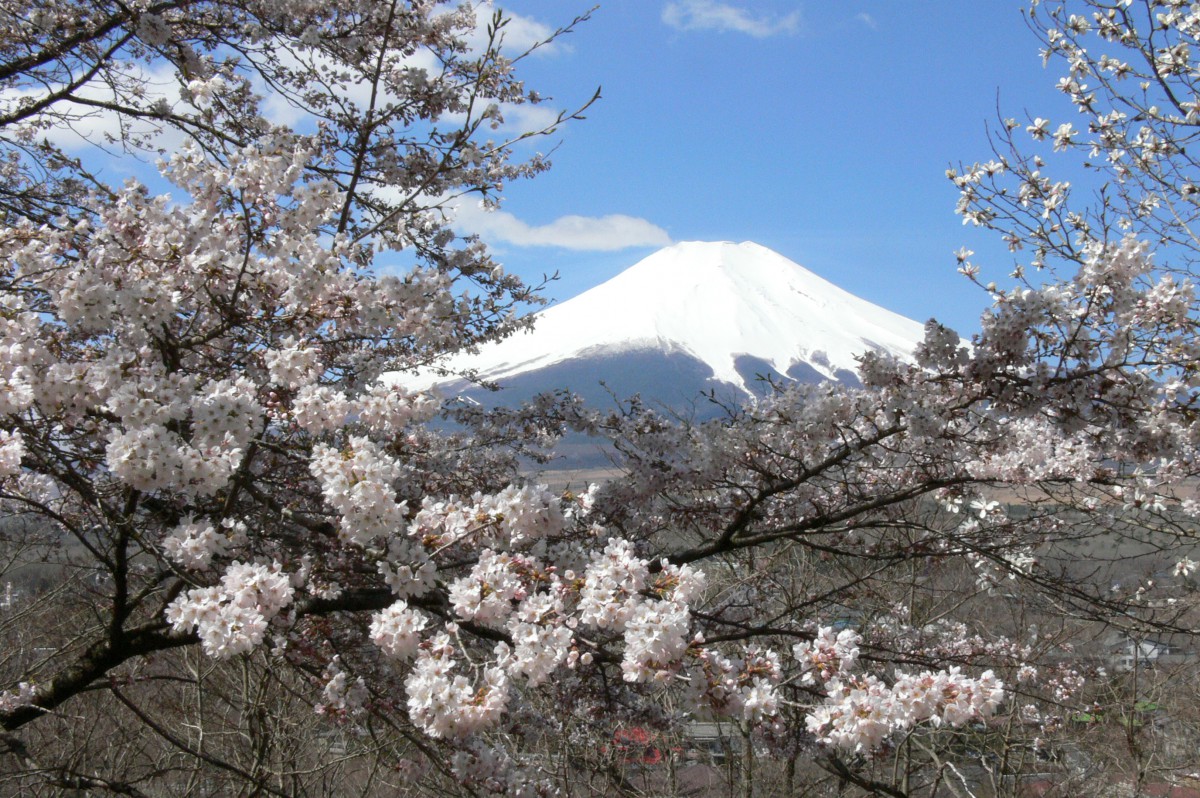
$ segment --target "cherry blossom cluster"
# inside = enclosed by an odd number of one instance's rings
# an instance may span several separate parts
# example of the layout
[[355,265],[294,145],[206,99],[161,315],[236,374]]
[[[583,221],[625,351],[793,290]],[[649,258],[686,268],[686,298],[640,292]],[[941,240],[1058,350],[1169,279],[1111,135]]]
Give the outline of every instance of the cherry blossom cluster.
[[10,712],[18,707],[31,705],[36,695],[35,685],[28,682],[20,682],[16,687],[16,691],[8,690],[0,691],[0,712]]
[[293,601],[294,589],[287,574],[283,573],[278,563],[267,565],[235,562],[226,569],[219,584],[205,588],[192,589],[179,596],[167,608],[166,617],[175,629],[182,632],[194,631],[199,637],[206,652],[214,657],[225,658],[250,651],[263,642],[270,621]]
[[[663,681],[678,673],[693,642],[690,602],[698,600],[706,583],[702,572],[690,567],[661,563],[653,576],[647,561],[636,556],[632,544],[611,538],[603,552],[595,554],[580,575],[548,565],[535,556],[484,549],[470,571],[449,584],[446,595],[458,620],[422,639],[426,619],[402,601],[377,615],[372,624],[372,640],[390,656],[417,659],[405,683],[411,717],[433,736],[465,737],[496,724],[509,700],[511,678],[520,676],[530,687],[544,683],[559,666],[589,665],[593,654],[579,651],[581,634],[590,626],[599,632],[619,632],[623,643],[622,673],[629,682]],[[474,624],[506,632],[508,641],[495,644],[490,664],[469,665],[461,646],[462,624]],[[427,537],[434,507],[426,507],[423,523],[414,525],[417,533]],[[543,491],[526,491],[533,509],[542,506]],[[446,503],[447,518],[453,521],[462,515],[458,504]],[[541,528],[543,515],[527,511],[514,517],[534,518],[535,528]],[[517,543],[527,540],[524,534],[508,536]],[[562,507],[550,517],[561,518]]]
[[851,630],[844,630],[835,636],[829,627],[822,627],[813,642],[796,646],[796,658],[813,665],[805,674],[805,681],[821,683],[826,692],[825,702],[813,709],[806,719],[807,729],[822,742],[845,750],[868,752],[878,749],[890,735],[924,722],[955,727],[991,717],[1006,697],[1003,683],[989,670],[976,677],[967,676],[956,666],[944,671],[927,671],[914,675],[898,672],[890,685],[872,674],[854,674],[849,672],[858,651],[859,636]]
[[368,694],[366,683],[362,677],[354,677],[341,666],[340,657],[334,656],[321,674],[323,685],[320,702],[314,706],[314,710],[319,714],[341,719],[352,717],[363,713]]
[[375,382],[368,390],[353,398],[336,388],[318,383],[316,371],[310,371],[305,378],[290,375],[288,387],[295,389],[288,415],[302,429],[314,434],[339,430],[352,420],[378,435],[397,434],[414,424],[429,420],[438,412],[438,403],[431,394],[407,392],[402,386],[384,381]]
[[325,500],[340,514],[339,529],[346,540],[365,545],[376,538],[389,536],[405,526],[407,503],[396,500],[394,484],[403,474],[401,464],[370,438],[352,435],[346,448],[341,450],[322,444],[315,446],[310,464],[310,471],[320,482]]
[[536,768],[518,763],[506,752],[496,746],[488,746],[479,741],[472,741],[459,748],[450,759],[449,766],[459,783],[482,794],[512,796],[516,798],[537,798],[562,794],[561,790],[538,772]]
[[418,611],[409,607],[406,601],[401,600],[374,615],[370,627],[371,641],[388,656],[399,659],[410,660],[416,655],[421,639],[421,633],[428,624],[428,618]]
[[208,568],[213,558],[222,556],[246,541],[247,528],[245,523],[231,518],[223,519],[219,525],[189,516],[162,541],[162,548],[167,557],[183,568],[194,570],[202,570]]
[[966,677],[953,667],[947,671],[925,671],[918,675],[898,675],[890,686],[872,675],[833,679],[825,685],[828,696],[825,704],[815,708],[806,720],[808,729],[823,743],[850,751],[867,752],[879,748],[890,735],[927,721],[935,726],[944,725],[955,727],[991,717],[1005,697],[1004,685],[988,670],[977,678]]
[[686,695],[689,707],[729,717],[739,717],[753,726],[774,720],[782,702],[778,688],[783,678],[783,668],[777,652],[755,645],[745,647],[740,656],[725,656],[711,648],[697,647],[695,658],[689,669]]
[[408,533],[417,539],[430,539],[436,547],[467,541],[479,545],[508,548],[527,547],[535,541],[561,533],[567,521],[560,497],[551,494],[543,485],[508,486],[496,494],[477,493],[468,499],[453,497],[441,501],[426,497],[411,523]]
[[810,642],[800,643],[793,647],[794,656],[803,669],[802,682],[806,684],[824,683],[848,673],[854,668],[860,652],[858,645],[862,637],[853,629],[844,629],[836,632],[832,627],[820,627],[814,639]]
[[411,672],[405,681],[409,714],[414,723],[431,736],[459,738],[469,736],[498,722],[509,701],[509,677],[503,668],[495,666],[485,667],[478,685],[460,669],[469,666],[459,661],[458,650],[451,637],[458,629],[452,624],[447,630],[438,632],[422,644]]
[[0,431],[0,479],[18,475],[21,471],[20,466],[24,451],[24,444],[19,432],[11,431]]

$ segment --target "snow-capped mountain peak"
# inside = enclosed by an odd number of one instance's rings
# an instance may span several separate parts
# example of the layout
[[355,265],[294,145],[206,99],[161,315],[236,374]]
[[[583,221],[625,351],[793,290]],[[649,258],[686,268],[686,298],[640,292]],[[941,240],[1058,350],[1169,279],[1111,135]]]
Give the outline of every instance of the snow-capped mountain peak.
[[[502,385],[514,378],[564,364],[648,353],[684,357],[712,373],[707,379],[751,395],[753,374],[768,370],[805,381],[852,379],[858,355],[877,349],[908,357],[923,336],[922,325],[856,297],[771,250],[751,242],[684,242],[659,250],[608,281],[538,314],[532,330],[486,346],[478,354],[454,356],[441,365],[453,371],[475,370],[481,377]],[[404,382],[421,388],[441,381],[428,374]]]

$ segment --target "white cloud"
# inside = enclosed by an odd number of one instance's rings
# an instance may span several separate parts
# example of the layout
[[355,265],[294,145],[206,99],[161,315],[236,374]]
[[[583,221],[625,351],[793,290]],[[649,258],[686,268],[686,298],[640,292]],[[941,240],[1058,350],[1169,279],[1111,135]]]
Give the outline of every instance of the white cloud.
[[[69,113],[73,118],[70,124],[57,124],[39,132],[39,136],[71,153],[85,152],[97,146],[111,147],[119,155],[119,142],[128,133],[153,134],[153,145],[169,152],[177,150],[186,138],[178,129],[148,120],[124,120],[114,111],[74,104],[67,100],[59,103],[54,110]],[[302,71],[314,66],[323,70],[337,94],[365,109],[372,100],[372,87],[368,81],[336,80],[331,73],[338,71],[334,62],[314,51],[303,51],[303,58],[292,48],[283,48],[275,54],[281,66]],[[181,106],[180,89],[174,66],[158,60],[149,67],[133,61],[128,66],[131,77],[147,86],[146,102],[161,98],[169,106],[186,113],[191,109]],[[511,138],[555,126],[561,110],[544,105],[502,103],[500,133]],[[254,75],[254,88],[263,99],[262,110],[268,121],[305,131],[313,129],[315,119]],[[511,54],[523,52],[552,36],[555,29],[537,21],[505,11],[504,50]],[[58,85],[42,88],[11,88],[0,91],[0,111],[10,112],[23,101],[40,99],[48,90],[58,90]],[[442,64],[429,49],[419,48],[400,59],[403,66],[424,70],[434,77],[442,71]],[[476,53],[486,45],[486,27],[491,18],[492,4],[488,2],[476,9],[478,25],[465,36]],[[111,91],[98,79],[75,90],[78,96],[99,101],[111,101]],[[440,121],[443,125],[463,124],[465,114],[445,114]],[[564,49],[556,41],[537,49],[537,53],[552,53]],[[383,101],[400,101],[395,95],[384,94]]]
[[878,22],[868,13],[863,12],[856,14],[855,19],[861,22],[873,30],[878,30]]
[[[506,22],[501,31],[503,38],[503,51],[510,56],[523,53],[536,46],[537,52],[543,55],[563,51],[567,49],[558,39],[545,44],[555,33],[555,28],[533,19],[516,14],[506,8],[501,8]],[[471,48],[476,51],[482,50],[487,41],[487,29],[492,20],[496,4],[488,0],[475,9],[476,21],[476,28],[468,38]]]
[[506,103],[502,105],[501,110],[504,122],[500,129],[515,133],[539,131],[552,127],[559,123],[560,115],[559,110],[542,105],[535,105],[529,104],[515,105]]
[[[121,141],[129,135],[150,137],[152,145],[168,151],[176,150],[184,139],[178,129],[144,118],[123,118],[113,110],[76,103],[68,98],[58,101],[52,108],[53,113],[65,115],[66,121],[42,115],[38,118],[51,121],[51,126],[37,132],[38,140],[44,139],[70,153],[84,153],[98,147],[107,149],[116,154],[121,154]],[[170,108],[180,103],[179,87],[174,70],[169,64],[158,63],[151,68],[135,62],[128,64],[127,72],[131,80],[144,84],[146,92],[140,103],[145,106],[160,99]],[[9,88],[0,92],[0,110],[9,114],[25,101],[41,101],[49,92],[61,90],[61,85],[54,84],[37,88]],[[77,88],[71,95],[97,102],[113,102],[112,90],[101,80],[96,79]]]
[[[496,130],[512,138],[529,133],[537,133],[560,124],[560,110],[543,104],[523,103],[525,104],[499,103],[500,122]],[[447,124],[456,125],[466,124],[467,116],[463,113],[444,114],[440,121]],[[488,136],[493,129],[485,125],[484,130]]]
[[540,45],[538,51],[543,54],[552,53],[564,49],[559,41],[553,41],[548,44],[542,44],[553,36],[555,29],[535,20],[505,11],[507,22],[502,30],[505,51],[519,53],[524,52],[536,45]]
[[670,236],[663,229],[644,219],[620,214],[591,217],[572,215],[563,216],[545,225],[530,225],[507,211],[485,211],[477,203],[463,202],[455,210],[455,224],[464,231],[478,234],[490,243],[499,243],[527,247],[545,246],[588,251],[612,251],[641,246],[666,246],[672,243]]
[[755,15],[743,8],[714,0],[674,0],[665,6],[662,15],[663,23],[680,30],[708,30],[743,33],[758,38],[763,38],[782,33],[797,33],[801,26],[801,14],[797,11],[783,16]]

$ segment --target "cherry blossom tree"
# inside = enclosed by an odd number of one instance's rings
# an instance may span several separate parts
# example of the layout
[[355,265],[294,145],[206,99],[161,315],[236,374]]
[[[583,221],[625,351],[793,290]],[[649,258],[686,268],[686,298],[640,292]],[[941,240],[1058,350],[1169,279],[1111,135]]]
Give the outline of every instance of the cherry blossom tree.
[[[369,734],[384,768],[473,793],[570,793],[581,749],[600,747],[622,727],[679,728],[692,719],[732,719],[751,740],[741,784],[752,795],[755,749],[791,763],[814,761],[841,784],[883,795],[971,794],[994,760],[966,754],[967,740],[1049,735],[1089,694],[1081,641],[1100,625],[1132,633],[1190,633],[1197,624],[1192,600],[1197,364],[1188,144],[1195,97],[1189,48],[1200,20],[1184,3],[1068,2],[1038,6],[1031,17],[1085,122],[1005,124],[996,159],[952,172],[964,220],[996,229],[1021,254],[1008,288],[985,284],[993,304],[971,345],[932,321],[914,362],[864,356],[861,390],[795,386],[706,425],[662,417],[635,401],[607,415],[555,394],[515,412],[448,407],[463,432],[430,426],[440,401],[405,389],[402,373],[515,329],[532,291],[490,259],[481,242],[456,238],[442,209],[465,194],[494,205],[504,183],[547,167],[523,142],[579,114],[563,112],[547,127],[509,134],[508,120],[542,99],[518,80],[503,18],[419,0],[176,2],[6,5],[0,49],[3,228],[0,232],[0,498],[10,522],[1,541],[17,569],[40,566],[54,587],[30,598],[26,617],[59,619],[37,648],[17,622],[1,628],[29,654],[4,660],[0,748],[31,785],[130,793],[171,788],[157,754],[129,768],[54,748],[51,731],[108,705],[163,746],[263,792],[294,794],[314,752],[277,753],[285,718],[246,684],[302,702],[326,727]],[[243,669],[243,718],[229,726],[264,753],[209,748],[174,732],[162,684],[193,684],[193,696],[234,693],[196,661]],[[567,428],[610,440],[621,474],[601,485],[558,493],[523,476],[518,455],[541,458]],[[1084,152],[1104,189],[1085,207],[1047,172],[1040,146]],[[102,155],[78,149],[83,139],[128,159],[155,160],[159,176],[111,186]],[[982,283],[982,270],[962,252],[960,270]],[[1107,563],[1095,555],[1100,545],[1126,546]],[[603,791],[634,789],[614,772]]]
[[[10,658],[0,699],[6,750],[28,769],[61,786],[130,786],[100,763],[49,762],[20,736],[29,725],[53,725],[72,702],[106,685],[112,691],[158,654],[197,644],[215,659],[245,656],[270,642],[279,664],[321,680],[328,715],[343,709],[333,616],[382,610],[436,582],[436,564],[420,539],[397,536],[426,497],[499,491],[514,478],[512,456],[422,430],[437,404],[380,379],[517,328],[519,309],[535,297],[492,260],[480,243],[455,237],[442,208],[461,196],[494,203],[504,182],[536,175],[547,163],[523,143],[575,115],[567,112],[530,131],[510,124],[540,100],[512,72],[522,55],[505,47],[506,18],[430,2],[272,3],[14,3],[3,6],[0,144],[4,148],[3,409],[4,514],[30,523],[6,527],[5,552],[18,572],[38,564],[60,585],[39,601],[55,606],[64,627],[47,636],[49,654]],[[135,179],[112,185],[103,176],[133,161],[146,164]],[[398,636],[399,607],[377,622]],[[535,500],[518,490],[496,501]]]

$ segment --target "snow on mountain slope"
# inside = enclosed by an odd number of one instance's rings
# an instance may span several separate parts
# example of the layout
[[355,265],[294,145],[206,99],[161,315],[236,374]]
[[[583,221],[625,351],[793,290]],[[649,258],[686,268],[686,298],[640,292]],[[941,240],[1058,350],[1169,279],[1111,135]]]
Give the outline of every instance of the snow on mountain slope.
[[[688,356],[713,372],[710,379],[752,394],[738,361],[748,357],[784,375],[801,371],[813,377],[837,380],[856,370],[855,356],[875,349],[908,357],[923,336],[922,325],[856,297],[759,244],[687,242],[661,249],[603,284],[538,314],[533,329],[484,347],[478,354],[449,357],[442,365],[455,373],[473,368],[481,377],[504,385],[506,380],[569,362],[647,352]],[[402,379],[412,389],[452,381],[427,372]]]

